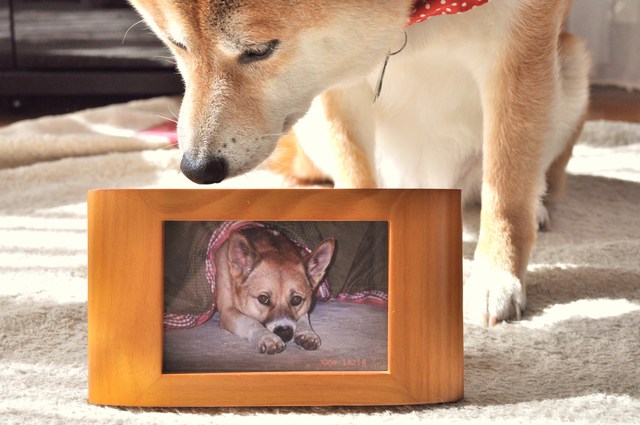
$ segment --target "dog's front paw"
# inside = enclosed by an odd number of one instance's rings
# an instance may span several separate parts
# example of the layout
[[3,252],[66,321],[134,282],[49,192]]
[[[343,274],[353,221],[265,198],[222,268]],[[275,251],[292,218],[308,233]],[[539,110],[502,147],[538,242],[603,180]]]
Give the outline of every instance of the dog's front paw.
[[470,277],[464,286],[464,305],[465,317],[472,321],[478,321],[484,326],[494,326],[500,321],[516,318],[518,321],[526,305],[526,292],[521,280],[509,272],[492,267],[477,261]]
[[265,332],[261,334],[256,344],[257,348],[260,353],[273,354],[279,353],[283,351],[286,347],[286,345],[282,339],[278,336],[270,332]]
[[296,344],[306,350],[314,350],[318,349],[321,344],[320,337],[313,331],[308,330],[297,333],[294,337],[294,340]]

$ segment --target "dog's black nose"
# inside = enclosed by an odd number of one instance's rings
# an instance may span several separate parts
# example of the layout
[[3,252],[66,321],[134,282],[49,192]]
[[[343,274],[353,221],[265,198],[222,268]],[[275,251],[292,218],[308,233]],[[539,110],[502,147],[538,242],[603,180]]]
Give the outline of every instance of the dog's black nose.
[[283,341],[283,342],[287,342],[291,340],[293,337],[294,332],[292,327],[286,326],[279,326],[275,328],[273,332],[280,337]]
[[189,154],[184,154],[181,161],[181,170],[184,175],[195,183],[202,184],[210,184],[222,182],[227,176],[228,170],[228,164],[224,159],[216,157],[196,158],[192,158]]

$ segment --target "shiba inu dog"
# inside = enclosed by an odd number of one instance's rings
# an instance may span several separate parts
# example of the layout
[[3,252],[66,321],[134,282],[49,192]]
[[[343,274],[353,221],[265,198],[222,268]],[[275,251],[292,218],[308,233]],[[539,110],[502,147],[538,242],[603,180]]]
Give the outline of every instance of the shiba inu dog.
[[[284,160],[281,155],[275,163],[286,162],[285,171],[296,177],[327,176],[338,187],[427,187],[462,188],[464,201],[481,200],[481,223],[473,270],[464,287],[466,314],[487,325],[520,316],[526,304],[524,276],[539,226],[548,226],[546,203],[556,202],[563,193],[566,165],[583,123],[588,97],[588,56],[580,40],[561,32],[571,0],[334,0],[286,0],[274,2],[259,0],[131,0],[137,9],[173,52],[186,87],[178,128],[183,173],[196,183],[213,183],[247,172],[263,162],[273,151],[282,135],[296,150],[296,158]],[[427,16],[436,9],[440,16]]]
[[315,350],[320,346],[321,340],[311,327],[308,315],[314,291],[321,282],[333,256],[334,240],[328,239],[322,242],[310,254],[305,254],[288,238],[276,229],[263,227],[249,227],[234,230],[215,253],[216,283],[216,301],[221,327],[247,340],[260,352],[269,354],[282,353],[290,339],[305,350]]

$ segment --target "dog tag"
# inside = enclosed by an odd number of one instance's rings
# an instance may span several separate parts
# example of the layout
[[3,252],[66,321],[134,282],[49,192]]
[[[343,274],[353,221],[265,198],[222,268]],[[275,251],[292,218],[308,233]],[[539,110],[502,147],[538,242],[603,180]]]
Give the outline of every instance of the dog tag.
[[382,88],[383,81],[386,69],[391,53],[388,53],[385,58],[379,78],[376,87],[374,95],[373,101],[374,105],[380,95]]
[[404,31],[404,36],[405,38],[403,46],[398,50],[392,53],[389,51],[387,54],[383,63],[382,69],[378,80],[374,94],[373,103],[375,103],[380,96],[382,88],[383,81],[387,66],[390,57],[395,55],[401,52],[406,47],[408,40],[408,36],[406,31]]

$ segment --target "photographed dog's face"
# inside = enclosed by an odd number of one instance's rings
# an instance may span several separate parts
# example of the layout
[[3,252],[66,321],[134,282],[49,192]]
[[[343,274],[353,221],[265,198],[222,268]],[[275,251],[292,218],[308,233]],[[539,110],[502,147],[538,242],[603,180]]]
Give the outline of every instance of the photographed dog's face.
[[243,314],[258,321],[271,332],[279,336],[286,342],[292,339],[299,319],[308,313],[313,301],[313,293],[321,281],[332,258],[334,249],[334,239],[327,239],[309,254],[301,255],[295,246],[280,233],[275,231],[267,237],[262,237],[263,233],[257,232],[261,237],[250,240],[240,231],[236,231],[229,237],[228,264],[234,290],[233,299],[234,307]]
[[296,121],[304,115],[317,95],[330,88],[366,74],[379,63],[389,49],[389,42],[401,34],[401,26],[408,13],[406,2],[358,0],[286,0],[280,1],[248,0],[202,0],[186,1],[164,0],[130,0],[151,27],[173,52],[185,83],[185,95],[179,118],[178,134],[183,156],[181,169],[188,178],[202,184],[215,183],[251,170],[265,160],[274,149],[279,138],[288,132]]

